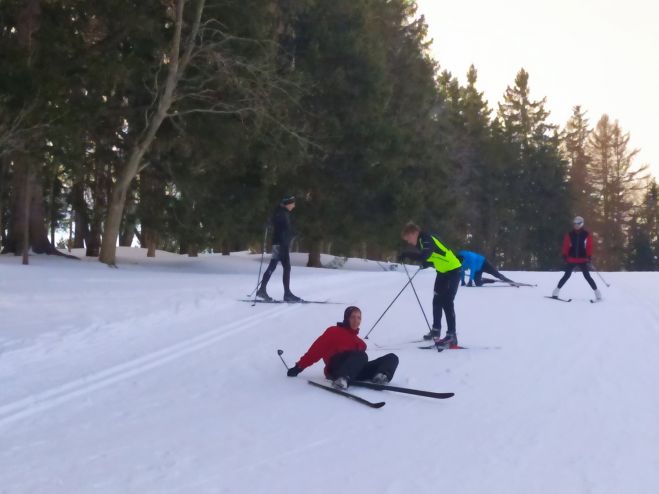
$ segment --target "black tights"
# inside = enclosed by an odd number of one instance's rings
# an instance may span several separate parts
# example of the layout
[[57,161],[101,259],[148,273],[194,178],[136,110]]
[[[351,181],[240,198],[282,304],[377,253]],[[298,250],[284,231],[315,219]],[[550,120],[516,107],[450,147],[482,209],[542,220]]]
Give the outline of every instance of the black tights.
[[574,269],[577,268],[581,270],[586,280],[592,289],[596,291],[597,286],[590,274],[588,264],[586,263],[572,264],[570,263],[565,266],[565,271],[563,276],[560,280],[558,284],[558,288],[561,289],[570,277]]
[[272,250],[272,255],[271,260],[263,276],[261,283],[261,288],[265,289],[273,272],[274,272],[279,262],[281,262],[283,269],[283,282],[285,293],[286,294],[290,293],[290,273],[291,271],[290,256],[288,248],[283,248],[278,245],[273,245]]
[[433,329],[441,330],[442,311],[446,315],[447,329],[447,333],[456,334],[456,318],[454,306],[454,301],[460,282],[460,268],[446,273],[437,273],[434,286],[433,309]]
[[398,365],[399,358],[393,353],[387,354],[369,362],[367,353],[359,351],[346,351],[333,356],[327,369],[327,376],[331,379],[336,379],[340,377],[344,377],[350,380],[371,380],[376,374],[381,373],[386,375],[389,381],[391,381]]

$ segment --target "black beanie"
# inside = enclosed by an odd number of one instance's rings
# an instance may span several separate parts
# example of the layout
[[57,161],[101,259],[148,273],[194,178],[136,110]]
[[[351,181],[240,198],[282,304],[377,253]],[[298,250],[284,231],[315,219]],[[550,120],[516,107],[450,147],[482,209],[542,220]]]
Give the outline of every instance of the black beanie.
[[354,306],[350,306],[345,309],[344,313],[343,320],[340,324],[339,322],[338,325],[343,327],[350,328],[349,319],[351,315],[354,311],[361,311],[358,307]]
[[289,196],[287,196],[283,197],[280,203],[280,204],[286,206],[284,205],[292,204],[296,202],[296,200],[295,196],[291,195]]

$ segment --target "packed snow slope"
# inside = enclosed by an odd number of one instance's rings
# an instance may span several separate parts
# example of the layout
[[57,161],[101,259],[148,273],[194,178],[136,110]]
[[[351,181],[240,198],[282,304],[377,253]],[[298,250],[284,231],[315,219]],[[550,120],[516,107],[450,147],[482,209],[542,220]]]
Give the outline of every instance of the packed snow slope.
[[[328,300],[339,304],[252,304],[239,301],[255,287],[259,255],[203,256],[194,260],[162,252],[148,260],[140,249],[122,249],[117,270],[92,261],[33,256],[25,267],[17,257],[0,256],[0,493],[7,494],[342,493],[540,493],[655,494],[659,488],[659,275],[655,273],[603,273],[610,289],[597,277],[605,302],[591,305],[592,293],[580,274],[575,274],[562,291],[571,304],[546,299],[561,273],[507,272],[515,280],[539,284],[536,288],[489,287],[460,289],[456,299],[459,340],[470,349],[441,352],[417,349],[415,342],[428,329],[412,291],[407,289],[370,334],[368,354],[372,359],[393,350],[401,359],[393,384],[456,393],[452,399],[440,400],[354,388],[360,396],[387,404],[376,410],[308,385],[307,378],[322,379],[322,364],[316,364],[295,378],[287,378],[277,348],[291,366],[325,328],[339,320],[346,305],[355,304],[363,311],[362,336],[367,332],[408,279],[404,271],[353,258],[336,270],[304,268],[304,255],[295,255],[291,289],[305,299]],[[429,269],[419,273],[414,284],[429,316],[434,272]],[[282,298],[280,266],[268,287],[271,295]]]

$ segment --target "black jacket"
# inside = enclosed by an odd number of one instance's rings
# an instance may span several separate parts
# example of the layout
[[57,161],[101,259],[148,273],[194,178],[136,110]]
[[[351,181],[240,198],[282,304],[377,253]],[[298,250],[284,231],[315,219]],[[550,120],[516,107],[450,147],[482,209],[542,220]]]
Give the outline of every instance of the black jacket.
[[294,236],[290,218],[290,212],[286,207],[279,205],[272,216],[271,223],[273,229],[272,240],[272,245],[279,245],[285,248],[289,248],[291,242]]

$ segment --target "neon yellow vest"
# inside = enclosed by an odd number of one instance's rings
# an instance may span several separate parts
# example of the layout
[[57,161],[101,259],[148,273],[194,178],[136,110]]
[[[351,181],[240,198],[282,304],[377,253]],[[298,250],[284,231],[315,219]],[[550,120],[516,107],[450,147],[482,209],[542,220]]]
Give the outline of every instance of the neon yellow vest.
[[[445,273],[461,267],[461,264],[453,252],[441,243],[436,237],[431,235],[432,239],[439,249],[443,250],[446,254],[443,256],[439,253],[433,251],[426,261],[432,263],[436,271],[441,273]],[[424,247],[421,240],[420,241],[422,250]]]

